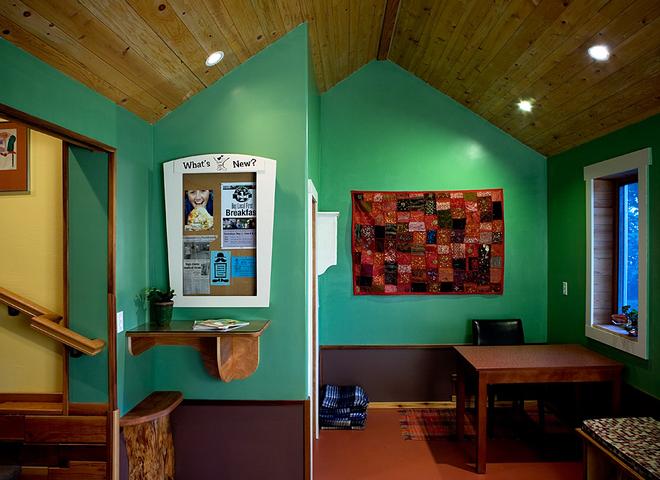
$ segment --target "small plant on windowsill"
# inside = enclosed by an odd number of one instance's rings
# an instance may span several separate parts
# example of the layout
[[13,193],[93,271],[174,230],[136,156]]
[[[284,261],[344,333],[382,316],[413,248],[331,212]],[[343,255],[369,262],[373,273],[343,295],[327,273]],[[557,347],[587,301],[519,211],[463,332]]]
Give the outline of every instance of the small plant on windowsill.
[[150,288],[145,291],[145,296],[149,304],[149,315],[150,323],[160,326],[166,326],[171,322],[173,309],[173,298],[175,295],[174,290],[170,289],[163,290],[156,288]]
[[638,309],[633,308],[629,305],[622,306],[622,314],[615,314],[611,315],[611,320],[614,325],[624,328],[628,333],[629,336],[634,337],[638,337]]

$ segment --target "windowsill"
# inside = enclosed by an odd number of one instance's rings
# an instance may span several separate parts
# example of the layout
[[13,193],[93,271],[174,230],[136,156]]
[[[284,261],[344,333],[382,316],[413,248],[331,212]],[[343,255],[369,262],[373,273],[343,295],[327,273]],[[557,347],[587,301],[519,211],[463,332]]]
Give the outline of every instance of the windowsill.
[[628,340],[637,342],[638,338],[629,335],[628,331],[621,327],[615,325],[603,324],[594,324],[593,327],[604,330],[610,333],[612,333],[625,338]]

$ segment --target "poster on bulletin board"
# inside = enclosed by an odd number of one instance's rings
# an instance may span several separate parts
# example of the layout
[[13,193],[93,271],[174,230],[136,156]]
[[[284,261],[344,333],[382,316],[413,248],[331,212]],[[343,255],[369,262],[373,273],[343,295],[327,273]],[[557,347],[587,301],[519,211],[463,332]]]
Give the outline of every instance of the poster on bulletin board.
[[167,227],[168,259],[171,286],[175,291],[175,306],[191,307],[242,306],[269,306],[276,162],[271,159],[239,154],[206,154],[177,159],[163,164],[164,174]]

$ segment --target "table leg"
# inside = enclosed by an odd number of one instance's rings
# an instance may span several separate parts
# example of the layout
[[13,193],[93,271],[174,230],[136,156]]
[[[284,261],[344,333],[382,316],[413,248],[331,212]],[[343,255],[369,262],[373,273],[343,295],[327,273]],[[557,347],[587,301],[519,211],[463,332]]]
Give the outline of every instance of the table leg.
[[477,422],[476,441],[477,445],[476,464],[476,471],[481,474],[486,472],[487,448],[487,437],[486,433],[487,425],[487,385],[485,380],[480,373],[478,376],[477,401]]
[[462,441],[464,437],[465,402],[465,367],[462,361],[459,361],[457,372],[456,395],[456,431],[458,440]]
[[620,373],[614,375],[612,382],[612,392],[611,396],[612,408],[612,414],[616,416],[620,413],[621,393],[621,377]]

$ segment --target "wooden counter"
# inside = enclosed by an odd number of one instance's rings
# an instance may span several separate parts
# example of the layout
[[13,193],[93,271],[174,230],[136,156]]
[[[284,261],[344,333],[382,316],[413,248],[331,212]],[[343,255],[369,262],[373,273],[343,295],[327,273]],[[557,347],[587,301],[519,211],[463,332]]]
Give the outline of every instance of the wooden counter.
[[203,330],[193,330],[193,321],[174,321],[168,326],[158,326],[146,324],[126,332],[129,352],[133,355],[139,355],[155,346],[189,346],[199,351],[209,374],[225,382],[237,379],[244,379],[254,373],[259,363],[259,338],[271,321],[250,321],[247,326],[227,332]]

